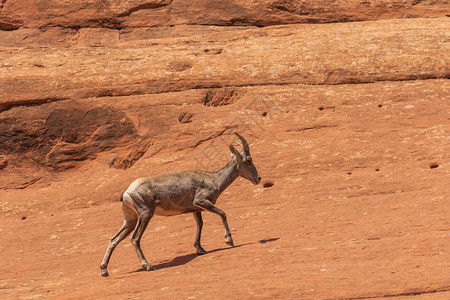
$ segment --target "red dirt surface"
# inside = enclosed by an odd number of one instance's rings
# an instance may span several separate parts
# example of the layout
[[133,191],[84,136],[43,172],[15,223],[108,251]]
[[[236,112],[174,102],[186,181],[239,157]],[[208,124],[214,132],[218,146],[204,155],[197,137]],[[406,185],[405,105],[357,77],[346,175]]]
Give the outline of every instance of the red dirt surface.
[[[179,1],[74,1],[69,8],[66,1],[6,1],[0,1],[0,207],[0,260],[0,295],[2,299],[226,299],[371,299],[375,298],[450,299],[450,188],[450,96],[449,26],[447,1],[226,1],[193,1],[185,6]],[[99,267],[109,240],[123,222],[119,196],[135,178],[188,169],[218,170],[229,161],[228,145],[233,141],[235,130],[247,138],[262,181],[258,187],[239,177],[221,196],[216,204],[227,213],[235,247],[226,246],[220,217],[205,212],[202,245],[210,253],[198,257],[193,246],[196,227],[192,215],[153,217],[141,241],[142,249],[157,271],[143,272],[128,237],[115,249],[108,267],[110,278],[101,277]]]

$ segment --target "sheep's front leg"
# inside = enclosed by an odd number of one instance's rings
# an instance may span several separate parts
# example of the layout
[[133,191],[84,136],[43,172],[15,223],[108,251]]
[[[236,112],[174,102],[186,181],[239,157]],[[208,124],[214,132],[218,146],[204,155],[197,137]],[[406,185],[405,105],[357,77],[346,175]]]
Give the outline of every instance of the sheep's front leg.
[[194,200],[193,204],[208,211],[212,212],[219,215],[222,219],[223,224],[225,231],[226,244],[231,245],[229,246],[234,246],[234,243],[229,229],[225,212],[218,208],[209,201],[210,200],[200,198]]

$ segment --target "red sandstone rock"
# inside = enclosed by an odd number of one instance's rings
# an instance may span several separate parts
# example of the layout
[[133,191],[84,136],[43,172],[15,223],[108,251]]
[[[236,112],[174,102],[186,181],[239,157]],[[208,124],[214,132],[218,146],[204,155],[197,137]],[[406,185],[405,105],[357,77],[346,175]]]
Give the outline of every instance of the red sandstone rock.
[[265,1],[243,1],[197,0],[188,2],[180,0],[125,0],[111,1],[79,0],[75,1],[53,0],[32,1],[28,0],[9,0],[4,2],[0,11],[0,29],[7,30],[12,30],[20,28],[38,28],[55,27],[74,28],[97,27],[119,29],[141,27],[166,27],[186,24],[190,25],[249,26],[261,26],[300,23],[313,23],[359,21],[398,18],[431,17],[441,17],[448,14],[448,2],[444,0],[406,1],[393,1],[381,0],[360,2],[356,0],[346,1],[311,0],[303,1],[287,0]]
[[7,167],[8,163],[8,159],[5,157],[1,157],[0,155],[0,170],[1,170]]
[[[0,158],[0,187],[1,279],[2,299],[31,298],[259,298],[367,298],[422,295],[439,298],[449,298],[448,231],[449,113],[449,58],[447,1],[61,1],[6,1],[0,3],[0,36]],[[226,249],[218,216],[204,213],[203,246],[211,252],[199,258],[194,253],[195,222],[190,215],[152,219],[141,243],[149,259],[157,268],[153,273],[136,272],[140,266],[127,239],[118,246],[110,264],[111,279],[101,278],[98,267],[109,239],[121,225],[120,194],[135,178],[188,169],[218,170],[230,159],[228,148],[237,130],[249,140],[253,157],[263,180],[257,187],[240,178],[220,197],[217,205],[226,212],[237,247]]]

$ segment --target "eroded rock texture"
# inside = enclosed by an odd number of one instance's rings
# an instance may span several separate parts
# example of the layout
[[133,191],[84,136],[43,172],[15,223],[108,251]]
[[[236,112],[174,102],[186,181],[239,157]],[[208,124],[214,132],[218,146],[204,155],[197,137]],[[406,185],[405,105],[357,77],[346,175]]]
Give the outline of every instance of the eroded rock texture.
[[[0,214],[2,240],[0,251],[6,259],[0,267],[2,298],[123,298],[254,298],[357,299],[424,295],[444,299],[450,296],[448,176],[450,156],[449,1],[328,1],[230,1],[132,0],[46,1],[4,0],[0,2]],[[101,279],[96,271],[108,241],[121,224],[120,195],[133,180],[140,177],[189,169],[218,170],[230,160],[228,149],[236,130],[249,140],[253,157],[263,179],[259,187],[238,179],[220,198],[217,205],[226,211],[238,248],[224,248],[219,219],[205,213],[204,247],[213,252],[201,257],[193,255],[194,222],[191,216],[152,219],[141,244],[158,271],[150,274],[135,272],[139,266],[131,246],[119,245],[109,268],[114,284]]]

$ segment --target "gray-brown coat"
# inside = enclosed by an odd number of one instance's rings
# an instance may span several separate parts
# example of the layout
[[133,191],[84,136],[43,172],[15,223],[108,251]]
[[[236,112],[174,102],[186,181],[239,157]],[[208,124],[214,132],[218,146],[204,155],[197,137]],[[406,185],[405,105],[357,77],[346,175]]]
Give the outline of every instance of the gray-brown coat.
[[100,268],[102,276],[108,276],[107,267],[114,248],[127,236],[134,230],[131,240],[142,266],[147,270],[154,270],[153,266],[147,262],[140,246],[141,237],[153,215],[170,216],[187,213],[193,213],[197,226],[197,231],[194,245],[198,254],[205,254],[206,252],[201,246],[200,241],[203,222],[201,212],[205,210],[218,214],[222,219],[225,232],[226,244],[234,246],[225,213],[215,205],[220,194],[239,176],[246,178],[254,184],[258,184],[261,179],[252,161],[248,144],[241,135],[235,133],[239,138],[243,152],[237,151],[234,146],[230,144],[230,150],[233,157],[229,163],[217,172],[194,171],[188,171],[158,175],[151,177],[140,178],[134,181],[126,190],[121,197],[124,216],[124,223],[117,233],[111,238]]

